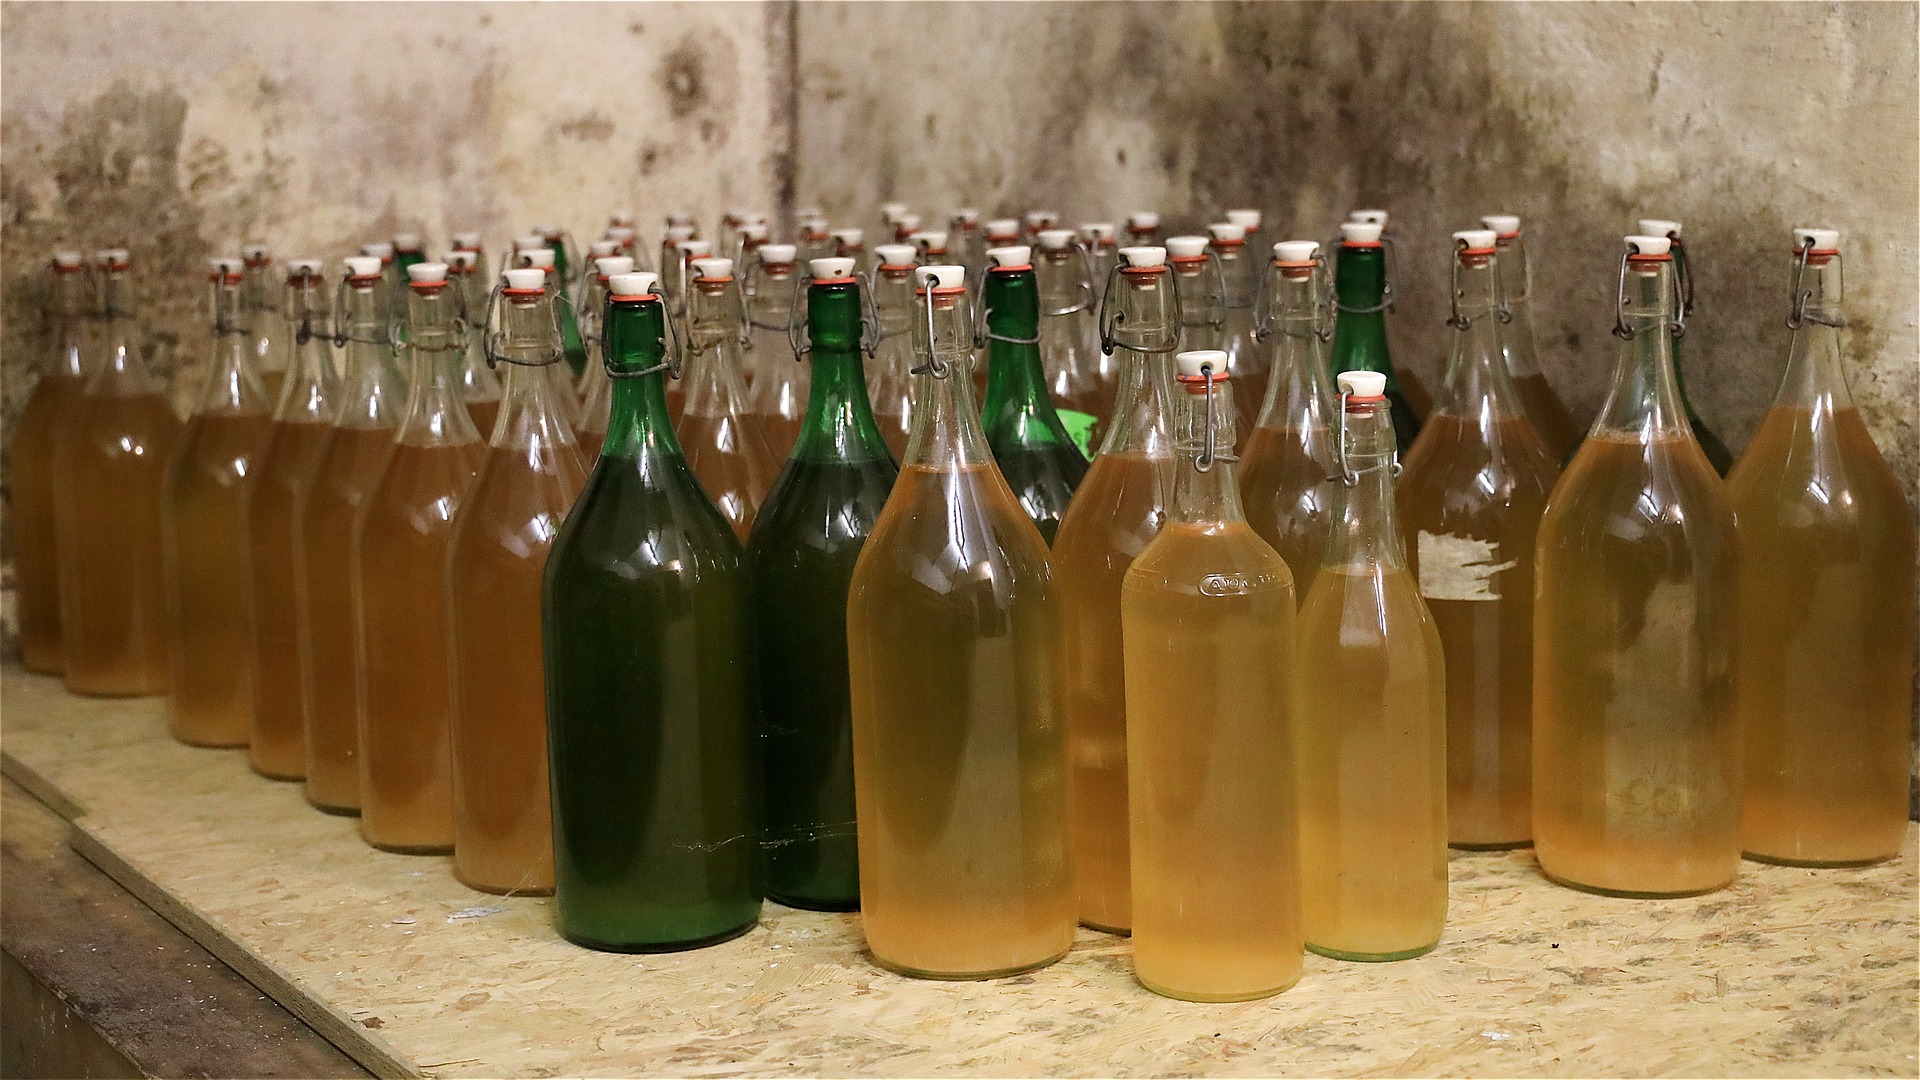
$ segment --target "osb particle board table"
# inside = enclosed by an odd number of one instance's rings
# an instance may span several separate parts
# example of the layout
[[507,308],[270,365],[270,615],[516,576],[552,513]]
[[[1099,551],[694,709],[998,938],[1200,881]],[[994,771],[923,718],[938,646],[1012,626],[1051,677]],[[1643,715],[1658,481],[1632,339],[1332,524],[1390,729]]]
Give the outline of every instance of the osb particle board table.
[[560,939],[545,898],[497,898],[461,887],[442,858],[380,854],[359,841],[352,821],[310,810],[297,788],[249,773],[242,752],[189,749],[168,739],[160,701],[96,701],[67,696],[56,682],[8,669],[0,678],[6,774],[75,817],[76,848],[376,1073],[396,1075],[1086,1074],[1465,1074],[1906,1075],[1920,1073],[1920,965],[1913,833],[1900,860],[1863,870],[1823,872],[1745,864],[1734,887],[1706,897],[1642,902],[1593,896],[1547,885],[1527,852],[1453,855],[1450,921],[1440,948],[1421,959],[1380,966],[1309,958],[1297,987],[1265,1002],[1204,1006],[1155,998],[1132,983],[1125,941],[1083,930],[1065,961],[1026,976],[984,983],[926,983],[879,971],[863,955],[858,918],[768,907],[761,926],[739,939],[698,952],[639,956],[590,953]]

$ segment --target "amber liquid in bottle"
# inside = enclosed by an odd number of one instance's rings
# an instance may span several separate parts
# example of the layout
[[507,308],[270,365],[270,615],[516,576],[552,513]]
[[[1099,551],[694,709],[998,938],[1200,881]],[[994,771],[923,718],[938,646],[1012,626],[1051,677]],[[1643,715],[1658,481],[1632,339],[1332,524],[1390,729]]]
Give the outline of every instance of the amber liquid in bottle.
[[521,894],[552,891],[553,866],[540,599],[546,557],[561,523],[580,492],[586,475],[576,441],[551,398],[552,386],[537,363],[560,361],[550,301],[508,297],[502,308],[505,353],[524,362],[506,368],[505,420],[488,449],[478,477],[455,519],[447,566],[448,616],[450,627],[455,871],[464,883],[484,891]]
[[465,343],[454,337],[448,288],[414,285],[409,298],[408,338],[414,376],[406,414],[379,476],[362,503],[354,528],[353,557],[359,714],[361,834],[374,847],[404,853],[444,853],[454,847],[446,570],[453,518],[472,485],[486,451],[460,397],[454,372]]
[[967,358],[972,330],[957,269],[950,284],[933,290],[941,373],[916,376],[918,414],[902,472],[857,563],[847,605],[861,900],[866,938],[878,963],[922,977],[970,979],[1012,974],[1051,962],[1065,954],[1074,936],[1073,889],[1068,847],[1065,747],[1055,701],[1056,611],[1045,543],[993,464],[974,404]]
[[1744,793],[1740,843],[1747,856],[1764,861],[1813,866],[1856,865],[1893,857],[1906,837],[1915,604],[1915,534],[1910,507],[1848,394],[1840,354],[1839,257],[1801,233],[1807,266],[1797,276],[1805,295],[1782,389],[1728,479],[1742,546],[1738,608],[1741,614],[1737,697],[1743,746]]
[[1183,372],[1174,517],[1126,572],[1123,602],[1135,972],[1138,979],[1156,993],[1199,1002],[1245,1000],[1279,993],[1299,979],[1303,947],[1290,702],[1295,599],[1287,563],[1244,522],[1229,456],[1234,424],[1229,379],[1212,379],[1214,427],[1208,439],[1208,379]]
[[1348,485],[1341,488],[1338,520],[1298,621],[1296,726],[1304,922],[1308,949],[1346,960],[1385,961],[1419,956],[1433,948],[1441,935],[1447,907],[1445,671],[1438,634],[1405,560],[1394,512],[1392,476],[1395,440],[1388,397],[1347,397],[1345,405]]
[[103,696],[132,696],[164,693],[169,685],[162,533],[162,490],[168,462],[180,436],[180,422],[159,381],[149,373],[132,338],[133,326],[121,307],[123,265],[105,272],[102,353],[56,449],[56,509],[59,533],[59,575],[65,686],[74,693]]
[[17,587],[21,661],[28,671],[58,675],[64,667],[60,620],[59,553],[55,483],[56,449],[84,392],[87,358],[81,315],[86,277],[77,253],[66,253],[51,266],[53,297],[49,308],[52,363],[45,368],[15,423],[10,446],[12,507],[9,513]]
[[739,371],[739,297],[732,278],[711,279],[696,277],[689,283],[690,339],[688,360],[681,381],[686,384],[684,411],[674,425],[687,459],[705,491],[744,543],[757,509],[780,469],[769,449],[759,419],[750,411]]
[[1623,311],[1630,333],[1600,416],[1552,494],[1537,537],[1535,629],[1534,824],[1536,853],[1545,874],[1564,884],[1617,896],[1670,896],[1712,891],[1732,881],[1739,860],[1739,766],[1734,714],[1737,553],[1733,514],[1724,486],[1691,435],[1673,377],[1669,323],[1675,310],[1668,259],[1635,255],[1629,262]]
[[309,802],[328,812],[357,813],[360,807],[358,674],[352,547],[356,516],[391,451],[406,390],[384,335],[377,275],[350,279],[343,322],[349,335],[341,402],[313,478],[296,505],[296,557],[301,675],[306,726],[306,792]]

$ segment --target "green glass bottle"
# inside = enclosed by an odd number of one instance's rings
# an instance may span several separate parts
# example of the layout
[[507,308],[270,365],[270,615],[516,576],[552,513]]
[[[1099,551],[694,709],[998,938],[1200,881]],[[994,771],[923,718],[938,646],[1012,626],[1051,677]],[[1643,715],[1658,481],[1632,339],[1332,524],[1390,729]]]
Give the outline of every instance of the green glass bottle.
[[752,673],[752,616],[747,558],[726,521],[707,498],[679,449],[667,412],[664,390],[666,317],[652,272],[615,275],[604,322],[608,373],[615,380],[609,430],[601,455],[550,551],[543,589],[543,622],[558,921],[564,936],[587,947],[615,951],[660,951],[696,947],[733,937],[754,925],[761,909],[757,873],[759,745]]
[[[540,225],[533,232],[517,239],[516,246],[521,252],[545,249],[552,252],[550,283],[552,289],[571,300],[574,294],[575,276],[572,270],[568,238],[565,230],[553,225]],[[587,350],[579,328],[577,314],[570,302],[563,302],[560,308],[563,346],[568,368],[577,381],[587,367]],[[542,265],[535,261],[525,265]]]
[[747,551],[752,569],[765,776],[763,871],[767,896],[789,906],[821,910],[853,910],[859,901],[846,622],[847,596],[855,564],[899,473],[870,408],[862,367],[861,294],[850,258],[812,259],[806,312],[813,376],[805,420],[791,456],[755,519]]
[[426,261],[422,237],[416,233],[399,233],[393,237],[394,260],[400,277],[404,278],[409,267],[420,264]]
[[1386,375],[1386,391],[1398,449],[1404,454],[1421,428],[1418,417],[1395,371],[1390,356],[1384,315],[1389,301],[1385,249],[1381,239],[1382,225],[1370,222],[1351,221],[1341,224],[1342,239],[1336,260],[1335,283],[1337,314],[1330,366],[1332,372],[1373,371]]
[[[1676,387],[1687,419],[1701,448],[1717,473],[1725,478],[1733,465],[1734,457],[1722,439],[1711,430],[1696,410],[1688,395],[1683,362],[1683,338],[1677,335],[1673,338],[1672,359]],[[1682,225],[1679,221],[1643,219],[1638,221],[1639,234],[1669,238],[1675,279],[1679,293],[1680,312],[1683,320],[1691,320],[1694,313],[1695,283],[1686,248],[1681,239]]]
[[1050,397],[1040,351],[1038,288],[1029,246],[1015,245],[987,251],[988,272],[982,287],[988,355],[988,378],[982,420],[988,444],[1004,477],[1050,546],[1075,488],[1085,475],[1089,464],[1066,430]]

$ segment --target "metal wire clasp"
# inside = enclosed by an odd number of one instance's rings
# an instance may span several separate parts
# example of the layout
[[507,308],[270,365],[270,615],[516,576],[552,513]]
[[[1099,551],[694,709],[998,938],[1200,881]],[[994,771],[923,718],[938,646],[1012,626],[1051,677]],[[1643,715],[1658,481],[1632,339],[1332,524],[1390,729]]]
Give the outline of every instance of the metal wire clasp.
[[[678,334],[675,320],[668,315],[662,298],[662,314],[663,334],[661,338],[663,362],[635,372],[616,372],[610,363],[611,353],[606,347],[602,351],[602,364],[610,378],[637,378],[657,373],[665,372],[670,378],[677,380],[681,378],[684,368],[684,346]],[[613,297],[610,292],[603,303],[601,317],[603,326],[612,326]]]
[[1114,335],[1125,320],[1125,312],[1115,310],[1112,302],[1115,282],[1125,270],[1117,260],[1110,269],[1101,294],[1097,325],[1102,353],[1111,356],[1117,347],[1144,354],[1163,354],[1175,352],[1179,347],[1179,327],[1184,326],[1184,309],[1177,275],[1170,268],[1164,269],[1174,299],[1172,324],[1175,329],[1168,344],[1160,347],[1148,347],[1119,341]]
[[[1807,306],[1813,295],[1812,289],[1803,289],[1804,274],[1813,250],[1814,240],[1809,236],[1796,251],[1795,267],[1789,295],[1789,311],[1785,321],[1788,328],[1797,331],[1808,321],[1838,329],[1845,326],[1845,319],[1808,311]],[[1839,253],[1835,252],[1826,258],[1839,264],[1838,273],[1844,290],[1844,264]]]
[[1195,457],[1194,466],[1197,472],[1208,473],[1216,461],[1235,462],[1239,459],[1230,451],[1223,453],[1218,450],[1217,442],[1218,398],[1216,387],[1219,380],[1210,362],[1201,366],[1205,384],[1204,432],[1201,451]]
[[[1613,335],[1623,340],[1632,340],[1638,331],[1627,323],[1626,311],[1629,301],[1625,288],[1628,268],[1633,253],[1625,250],[1620,257],[1616,295],[1616,323],[1612,330]],[[1676,317],[1667,323],[1667,327],[1673,338],[1678,339],[1684,336],[1686,316],[1692,305],[1683,298],[1677,306]],[[1689,279],[1689,275],[1676,272],[1676,279]]]
[[571,311],[575,311],[571,300],[563,290],[556,289],[552,295],[555,304],[548,310],[554,345],[552,352],[547,357],[536,359],[523,359],[507,356],[503,350],[504,330],[495,328],[505,288],[504,281],[496,283],[490,292],[482,324],[482,356],[491,371],[502,363],[531,367],[547,366],[564,359],[563,332],[558,306],[563,301]]
[[[1346,487],[1353,487],[1358,484],[1361,474],[1353,470],[1349,463],[1350,439],[1347,404],[1352,395],[1343,387],[1338,394],[1339,415],[1337,445],[1337,456],[1338,476],[1328,479],[1340,479]],[[1397,478],[1402,473],[1397,450],[1390,453],[1389,467],[1393,477]],[[1382,399],[1383,407],[1387,403]]]
[[[1333,302],[1331,281],[1326,272],[1325,258],[1315,260],[1316,264],[1310,272],[1310,288],[1314,288],[1311,278],[1318,277],[1325,286],[1313,291],[1320,304],[1305,320],[1311,324],[1310,334],[1324,343],[1330,342],[1335,332],[1332,320],[1320,317],[1322,312],[1331,311]],[[1254,340],[1264,343],[1276,333],[1271,282],[1273,275],[1270,271],[1262,274],[1254,299],[1252,318]]]
[[[1393,240],[1383,233],[1379,239],[1383,250],[1383,277],[1382,298],[1379,303],[1362,307],[1347,306],[1339,300],[1336,285],[1329,281],[1329,294],[1331,305],[1341,313],[1354,314],[1366,314],[1384,311],[1394,313],[1396,292],[1394,283],[1397,279],[1397,248]],[[1342,246],[1342,239],[1337,236],[1324,245],[1324,250],[1338,253]]]
[[924,306],[927,332],[926,363],[910,369],[910,374],[929,374],[935,378],[947,378],[951,372],[951,366],[938,355],[935,338],[934,287],[931,279],[924,290],[926,301]]

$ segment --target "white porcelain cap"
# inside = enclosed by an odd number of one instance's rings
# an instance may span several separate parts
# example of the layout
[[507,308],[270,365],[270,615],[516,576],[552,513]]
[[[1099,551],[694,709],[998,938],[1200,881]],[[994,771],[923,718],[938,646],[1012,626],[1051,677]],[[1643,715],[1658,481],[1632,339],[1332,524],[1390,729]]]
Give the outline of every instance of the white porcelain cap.
[[721,257],[702,257],[691,260],[691,266],[698,278],[711,281],[721,281],[731,279],[733,270],[733,259]]
[[880,208],[880,215],[883,221],[891,224],[896,222],[910,211],[908,206],[901,202],[888,202],[882,204]]
[[1388,211],[1381,209],[1364,209],[1351,211],[1349,217],[1349,221],[1377,225],[1384,227],[1388,221]]
[[880,244],[874,249],[883,266],[910,267],[915,263],[916,252],[912,244]]
[[623,227],[632,227],[635,221],[634,212],[628,209],[619,209],[609,213],[609,221],[612,226]]
[[634,228],[626,226],[610,226],[605,232],[605,237],[617,245],[624,246],[636,238],[637,233]]
[[848,257],[823,257],[810,260],[809,271],[812,278],[819,281],[846,279],[854,275],[855,261]]
[[1054,251],[1063,250],[1071,247],[1076,239],[1074,231],[1067,229],[1046,229],[1040,231],[1036,237],[1042,250]]
[[1341,223],[1340,230],[1344,242],[1365,245],[1379,243],[1382,235],[1383,225],[1379,223],[1352,221]]
[[980,212],[976,209],[970,207],[953,210],[950,215],[950,220],[966,226],[977,226],[980,221]]
[[931,287],[940,289],[955,288],[964,288],[965,267],[956,265],[930,265],[917,268],[915,274],[916,284],[923,289]]
[[1682,224],[1677,221],[1662,219],[1639,219],[1636,226],[1640,234],[1651,236],[1673,237],[1681,234]]
[[702,239],[691,239],[680,242],[679,249],[684,258],[693,259],[708,257],[712,254],[713,246],[711,241]]
[[348,275],[355,278],[367,278],[378,277],[381,272],[380,259],[376,256],[362,255],[347,257],[344,262]]
[[1230,243],[1237,242],[1244,242],[1246,233],[1245,226],[1228,222],[1211,224],[1207,228],[1209,236],[1213,241]]
[[537,267],[523,267],[504,271],[503,276],[507,288],[528,291],[545,289],[545,272]]
[[1172,236],[1165,240],[1164,246],[1168,256],[1172,258],[1191,258],[1203,256],[1208,242],[1206,236]]
[[1320,258],[1320,245],[1317,241],[1307,240],[1291,240],[1276,242],[1272,248],[1273,258],[1279,262],[1302,263]]
[[376,257],[384,260],[392,257],[394,253],[393,244],[383,241],[377,241],[362,245],[362,255]]
[[53,263],[57,266],[68,269],[77,268],[84,262],[83,252],[68,250],[63,250],[54,252],[52,259]]
[[896,232],[903,231],[910,233],[920,230],[922,219],[921,215],[914,213],[904,213],[897,217],[893,222]]
[[446,253],[444,260],[449,266],[450,270],[467,271],[473,270],[478,264],[478,252],[471,250],[455,250]]
[[214,275],[238,275],[244,272],[245,264],[243,259],[236,257],[216,257],[208,260],[209,267]]
[[1156,229],[1160,226],[1160,216],[1158,212],[1152,211],[1135,211],[1128,214],[1126,218],[1126,227],[1132,231],[1140,231]]
[[1656,256],[1669,255],[1671,248],[1671,238],[1663,235],[1657,236],[1630,235],[1624,238],[1630,254],[1645,256]]
[[306,276],[319,276],[324,271],[324,261],[317,259],[294,259],[287,262],[287,274],[289,279]]
[[1262,223],[1262,211],[1257,209],[1230,209],[1225,212],[1227,222],[1237,225],[1248,231],[1253,231],[1258,229]]
[[244,243],[240,249],[242,258],[250,264],[270,259],[271,255],[270,247],[263,243]]
[[851,247],[858,247],[862,245],[864,237],[864,231],[859,228],[842,228],[833,230],[828,234],[836,243]]
[[546,238],[553,238],[561,234],[563,230],[561,226],[554,224],[537,224],[532,227],[532,231]]
[[1495,229],[1488,228],[1484,229],[1463,230],[1454,232],[1452,237],[1458,247],[1470,250],[1486,250],[1494,248],[1497,237]]
[[1483,215],[1479,219],[1482,226],[1493,231],[1500,236],[1509,236],[1519,233],[1521,222],[1520,216],[1510,214],[1499,213]]
[[396,233],[392,242],[396,251],[409,252],[417,252],[423,249],[423,239],[418,233]]
[[1034,231],[1051,225],[1059,220],[1059,214],[1053,210],[1031,210],[1023,215],[1023,220],[1028,229]]
[[795,218],[801,220],[807,220],[824,217],[824,212],[820,207],[810,205],[794,210]]
[[997,269],[1002,268],[1027,267],[1031,265],[1031,247],[1027,245],[1010,245],[988,249],[985,254],[990,267]]
[[619,247],[619,241],[608,239],[593,242],[589,247],[589,255],[593,258],[607,257],[615,254]]
[[482,238],[480,233],[476,231],[464,231],[452,234],[451,241],[456,248],[478,250],[482,244]]
[[516,253],[516,257],[523,267],[547,269],[555,266],[555,254],[552,249],[541,247],[542,248],[524,249]]
[[664,234],[664,242],[673,243],[679,243],[691,239],[694,231],[692,225],[675,224],[667,227]]
[[738,230],[739,234],[747,241],[759,243],[766,241],[769,235],[769,227],[764,221],[749,221],[741,224]]
[[1165,266],[1167,258],[1167,249],[1160,246],[1131,246],[1119,248],[1118,253],[1119,264],[1133,268],[1148,268]]
[[1228,354],[1222,350],[1194,350],[1177,353],[1175,359],[1178,374],[1190,378],[1202,377],[1205,373],[1202,367],[1209,367],[1216,380],[1230,377]]
[[1010,238],[1019,236],[1020,224],[1017,219],[990,219],[983,225],[988,239]]
[[1838,250],[1839,234],[1837,230],[1822,228],[1797,227],[1792,230],[1797,250],[1805,246],[1810,241],[1814,250],[1823,251]]
[[686,226],[690,228],[694,225],[693,215],[683,210],[672,210],[664,213],[664,220],[669,227],[676,226]]
[[124,267],[130,263],[130,250],[122,247],[115,247],[103,250],[100,254],[117,267]]
[[1078,229],[1081,236],[1091,242],[1110,242],[1115,236],[1115,227],[1112,223],[1104,222],[1082,224]]
[[546,240],[544,236],[537,234],[525,234],[515,238],[513,242],[516,250],[534,249],[546,247]]
[[927,253],[946,251],[948,244],[948,234],[944,231],[934,230],[912,232],[907,239],[921,251]]
[[759,259],[763,265],[791,265],[797,257],[797,246],[790,244],[764,244],[758,250]]
[[651,272],[631,272],[613,276],[609,281],[610,293],[616,296],[648,296],[656,293],[658,282],[658,274]]
[[448,266],[443,262],[426,261],[408,266],[407,271],[411,284],[416,286],[442,284],[446,283]]
[[1336,382],[1341,393],[1356,398],[1379,398],[1384,396],[1386,381],[1385,373],[1369,371],[1346,371],[1338,374]]
[[608,256],[595,259],[595,270],[600,277],[610,279],[615,276],[631,273],[634,268],[634,261],[631,257],[623,256]]

